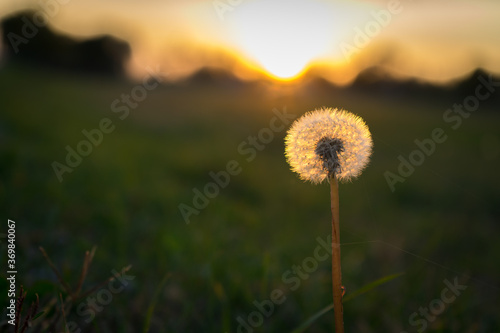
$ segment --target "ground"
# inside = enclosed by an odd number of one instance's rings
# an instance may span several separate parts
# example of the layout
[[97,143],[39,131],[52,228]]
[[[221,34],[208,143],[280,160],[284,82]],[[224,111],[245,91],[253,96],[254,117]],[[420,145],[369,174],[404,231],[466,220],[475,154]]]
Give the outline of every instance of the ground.
[[[313,185],[302,181],[291,171],[284,157],[284,141],[288,119],[273,120],[278,112],[299,115],[318,106],[342,107],[363,117],[373,133],[374,153],[371,162],[360,178],[340,186],[340,217],[343,282],[349,295],[370,282],[404,271],[403,275],[344,303],[346,332],[492,332],[500,330],[498,294],[500,244],[497,240],[500,213],[498,202],[500,148],[498,104],[483,104],[455,129],[442,118],[447,109],[466,98],[423,98],[341,90],[307,90],[288,85],[219,86],[215,85],[151,86],[145,99],[129,105],[121,101],[122,94],[131,94],[137,85],[106,78],[79,77],[23,68],[5,68],[0,71],[0,197],[3,220],[16,220],[18,280],[32,296],[38,292],[42,304],[61,291],[56,278],[37,247],[43,246],[65,278],[76,285],[85,250],[98,247],[84,287],[91,287],[128,265],[133,265],[127,274],[134,277],[122,291],[112,294],[112,300],[95,311],[95,319],[71,310],[67,317],[85,332],[137,332],[143,328],[150,304],[154,304],[150,332],[247,332],[252,322],[256,332],[290,332],[331,302],[330,260],[315,260],[315,250],[330,233],[329,185]],[[419,148],[414,141],[432,138],[434,129],[442,129],[447,140],[436,144],[433,152],[404,176],[399,173],[400,164]],[[92,151],[67,165],[67,146],[75,150],[86,137],[82,131],[94,132],[97,144],[79,148]],[[333,311],[316,320],[307,332],[330,332],[333,326]],[[215,183],[213,173],[218,174],[219,183],[208,189],[210,197],[192,203],[208,183]],[[72,170],[56,176],[54,161]],[[388,184],[387,171],[405,180]],[[190,208],[189,225],[178,206]],[[165,275],[167,279],[155,299],[155,292]],[[85,298],[78,303],[88,309]],[[0,289],[8,288],[3,278]]]

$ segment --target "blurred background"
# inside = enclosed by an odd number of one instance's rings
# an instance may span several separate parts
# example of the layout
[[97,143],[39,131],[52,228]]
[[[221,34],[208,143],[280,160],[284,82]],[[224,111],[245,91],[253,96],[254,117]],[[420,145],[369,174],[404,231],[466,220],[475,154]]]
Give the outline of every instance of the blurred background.
[[[307,319],[332,303],[330,259],[306,266],[330,231],[329,186],[303,183],[290,169],[284,157],[284,136],[293,119],[321,106],[343,108],[363,117],[373,134],[374,150],[370,165],[356,181],[340,185],[343,282],[349,295],[384,277],[405,273],[344,303],[346,332],[499,332],[500,324],[499,164],[500,160],[500,2],[484,0],[393,1],[247,0],[182,1],[2,0],[0,7],[0,190],[2,267],[7,267],[7,219],[16,221],[16,284],[28,291],[26,306],[39,294],[42,312],[26,332],[65,332],[59,316],[63,295],[68,332],[288,332],[308,323],[307,332],[331,332],[334,326],[332,310],[309,323]],[[60,280],[76,291],[86,250],[97,249],[79,294],[71,292]],[[123,289],[111,289],[106,279],[130,265]],[[8,333],[7,299],[3,306],[0,330]],[[0,293],[8,294],[7,269],[1,269]],[[58,279],[38,247],[43,247],[62,277]],[[269,301],[276,290],[281,290],[280,302]],[[225,174],[237,162],[238,172]]]

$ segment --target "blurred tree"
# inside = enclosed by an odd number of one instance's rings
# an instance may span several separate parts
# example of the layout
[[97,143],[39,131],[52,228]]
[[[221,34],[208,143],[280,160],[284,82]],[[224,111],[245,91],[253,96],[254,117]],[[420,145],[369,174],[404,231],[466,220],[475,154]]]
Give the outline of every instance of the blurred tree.
[[47,27],[36,20],[35,12],[22,12],[4,19],[1,24],[2,29],[2,41],[4,45],[4,52],[7,62],[13,62],[43,66],[49,68],[75,72],[121,76],[125,74],[125,64],[131,53],[130,46],[125,42],[110,36],[106,36],[80,41],[53,32]]

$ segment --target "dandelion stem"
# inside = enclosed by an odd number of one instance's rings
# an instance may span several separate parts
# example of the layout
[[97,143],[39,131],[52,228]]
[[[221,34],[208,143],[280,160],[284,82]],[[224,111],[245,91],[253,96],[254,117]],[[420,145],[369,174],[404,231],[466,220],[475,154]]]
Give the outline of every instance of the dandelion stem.
[[334,174],[330,179],[331,210],[332,212],[332,274],[333,296],[335,323],[335,333],[344,333],[342,295],[341,268],[340,245],[339,214],[339,204],[338,181]]

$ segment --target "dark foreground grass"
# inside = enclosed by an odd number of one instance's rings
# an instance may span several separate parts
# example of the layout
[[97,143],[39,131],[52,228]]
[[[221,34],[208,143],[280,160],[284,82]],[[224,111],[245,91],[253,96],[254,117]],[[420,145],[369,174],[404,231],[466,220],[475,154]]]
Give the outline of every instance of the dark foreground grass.
[[[255,332],[290,332],[331,303],[330,260],[316,261],[317,267],[307,257],[313,257],[320,238],[325,239],[330,233],[328,186],[305,184],[289,170],[283,155],[285,130],[281,131],[249,162],[250,153],[240,154],[238,146],[270,125],[274,108],[299,115],[318,106],[339,106],[364,117],[374,136],[375,148],[372,163],[358,180],[340,186],[343,280],[348,294],[380,278],[405,271],[401,277],[348,301],[344,307],[346,332],[495,332],[500,330],[499,283],[500,244],[498,240],[500,211],[498,204],[500,146],[498,105],[483,106],[454,131],[442,119],[443,112],[457,100],[428,100],[393,98],[342,91],[323,93],[284,87],[267,90],[259,86],[246,89],[188,86],[183,87],[159,86],[122,121],[110,108],[111,103],[135,86],[106,79],[79,78],[21,69],[0,70],[0,190],[2,233],[6,233],[8,219],[16,220],[17,281],[33,296],[38,292],[41,306],[61,291],[55,276],[37,248],[43,246],[65,278],[76,285],[85,251],[98,246],[84,287],[90,287],[131,264],[128,274],[135,277],[123,291],[113,294],[110,303],[92,309],[84,298],[66,316],[84,332],[140,332],[147,322],[151,332],[248,332],[248,328],[239,328],[240,322],[262,323]],[[392,192],[384,177],[385,171],[397,172],[400,154],[406,157],[416,148],[413,140],[427,138],[436,127],[443,128],[448,137],[404,183],[398,183]],[[50,165],[56,160],[64,164],[66,144],[74,148],[84,139],[81,130],[97,128],[102,117],[110,118],[115,127],[71,173],[65,173],[60,183]],[[194,189],[202,190],[211,179],[208,173],[223,171],[230,160],[237,160],[242,171],[186,224],[178,208],[181,203],[193,206]],[[333,312],[328,312],[315,321],[307,332],[329,332],[333,327]],[[257,315],[259,304],[267,304],[275,289],[282,290],[281,303],[264,309],[264,316]],[[468,287],[455,294],[444,291],[448,280]],[[7,285],[3,269],[0,284],[1,295],[6,294]],[[2,241],[2,268],[6,259],[6,243]],[[297,271],[305,261],[312,265]]]

